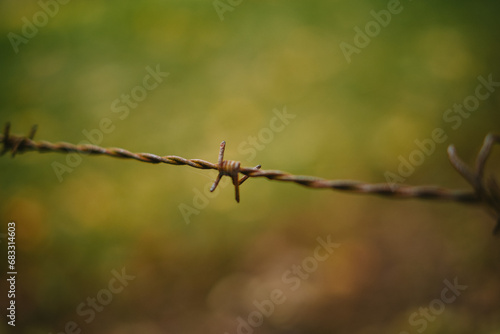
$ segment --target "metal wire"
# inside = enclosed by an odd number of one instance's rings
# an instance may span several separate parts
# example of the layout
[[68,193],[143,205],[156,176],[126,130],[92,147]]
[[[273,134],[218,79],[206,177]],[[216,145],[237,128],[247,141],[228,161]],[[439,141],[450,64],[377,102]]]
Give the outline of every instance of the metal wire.
[[[241,163],[237,161],[224,160],[225,142],[221,143],[217,164],[199,159],[188,159],[174,155],[160,156],[149,153],[134,153],[121,148],[104,148],[90,144],[76,145],[65,142],[34,141],[33,138],[36,131],[36,125],[32,128],[28,136],[10,135],[10,124],[6,123],[4,134],[0,134],[0,140],[4,146],[0,156],[10,151],[12,155],[32,151],[69,153],[73,152],[94,155],[104,155],[119,158],[132,159],[153,164],[162,163],[174,165],[186,165],[201,169],[214,169],[220,171],[210,191],[215,190],[222,176],[230,176],[235,187],[235,198],[238,203],[240,199],[239,186],[250,177],[262,177],[272,180],[294,183],[314,189],[329,189],[364,194],[371,194],[394,198],[410,199],[410,198],[453,201],[461,203],[482,204],[491,212],[498,221],[494,233],[500,233],[500,192],[498,184],[492,176],[485,183],[484,178],[484,169],[487,160],[495,143],[500,143],[500,136],[491,134],[486,137],[477,157],[474,169],[469,168],[458,156],[453,145],[449,146],[448,153],[451,164],[466,180],[472,186],[473,190],[459,190],[449,189],[437,186],[414,186],[384,183],[374,184],[351,180],[331,180],[309,176],[295,175],[278,170],[262,170],[260,165],[251,168],[247,167],[241,167]],[[240,173],[244,175],[239,181],[238,178]]]
[[149,153],[134,153],[121,148],[105,148],[94,145],[88,144],[77,145],[65,142],[59,142],[53,143],[46,141],[36,141],[32,140],[33,136],[26,137],[10,134],[10,124],[6,124],[4,134],[0,134],[0,140],[3,144],[4,148],[0,155],[10,151],[14,157],[16,153],[22,153],[30,151],[37,151],[41,153],[50,152],[69,153],[73,152],[94,155],[104,155],[118,158],[133,159],[143,162],[156,164],[161,163],[176,165],[188,165],[195,168],[204,169],[218,169],[217,165],[207,161],[199,159],[186,159],[175,155],[161,156]]

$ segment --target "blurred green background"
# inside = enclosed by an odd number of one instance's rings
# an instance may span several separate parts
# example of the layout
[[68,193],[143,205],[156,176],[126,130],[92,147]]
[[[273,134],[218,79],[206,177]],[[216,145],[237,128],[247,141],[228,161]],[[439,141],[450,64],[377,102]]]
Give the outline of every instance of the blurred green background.
[[[266,1],[218,2],[231,8],[220,16],[211,1],[68,1],[0,1],[0,100],[0,123],[12,122],[12,132],[25,135],[33,124],[40,126],[35,139],[78,143],[86,139],[82,131],[97,131],[103,118],[111,120],[113,130],[102,134],[101,146],[216,161],[221,140],[227,140],[226,159],[240,160],[242,164],[328,178],[385,182],[384,172],[397,172],[400,156],[407,158],[417,147],[414,141],[428,139],[435,128],[443,128],[447,137],[405,181],[411,185],[435,184],[453,188],[468,187],[448,163],[445,147],[453,142],[464,160],[471,162],[487,132],[500,130],[500,93],[494,92],[454,130],[443,118],[445,111],[474,93],[480,76],[500,81],[498,1],[401,1],[399,13],[348,62],[339,46],[343,42],[354,45],[355,29],[375,20],[369,11],[385,10],[391,1]],[[494,222],[481,208],[433,201],[394,200],[304,188],[296,185],[253,179],[241,186],[241,204],[235,204],[233,187],[227,182],[205,201],[195,196],[211,183],[217,173],[185,167],[147,164],[104,157],[83,156],[81,163],[59,181],[52,164],[67,164],[66,155],[29,153],[0,159],[0,185],[1,257],[6,260],[6,222],[13,220],[17,225],[17,333],[61,333],[71,321],[84,333],[401,333],[500,333],[499,238],[492,237]],[[295,265],[302,265],[319,244],[317,238],[328,239],[341,245],[293,291],[282,278]],[[138,93],[148,70],[158,67],[169,75],[127,114],[113,111],[112,104],[124,94]],[[104,298],[114,270],[123,271],[135,278],[102,307],[91,322],[76,311],[89,298]],[[444,281],[456,279],[468,288],[434,317],[410,323],[409,318],[441,297]],[[258,302],[269,299],[272,290],[281,289],[287,298],[258,327],[238,328],[238,316],[248,321]],[[275,114],[284,109],[295,117],[269,140],[264,134]],[[35,17],[41,25],[35,35],[13,48],[11,32],[23,37],[23,27]],[[2,259],[0,308],[7,308],[6,261]],[[260,137],[266,138],[251,160],[249,136]],[[499,170],[498,149],[489,162],[489,174]],[[0,332],[12,330],[2,315]],[[44,22],[42,4],[54,13]],[[186,219],[181,210],[189,206],[195,211]]]

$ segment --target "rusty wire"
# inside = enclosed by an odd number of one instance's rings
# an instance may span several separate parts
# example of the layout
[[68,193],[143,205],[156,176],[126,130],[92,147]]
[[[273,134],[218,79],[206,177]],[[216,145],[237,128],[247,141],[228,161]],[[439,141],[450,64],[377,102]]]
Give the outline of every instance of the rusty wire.
[[[492,134],[487,135],[477,157],[474,169],[469,168],[458,156],[453,145],[448,146],[449,160],[453,166],[473,188],[473,190],[459,190],[449,189],[437,186],[413,186],[397,184],[382,183],[374,184],[351,180],[330,180],[311,176],[295,175],[278,170],[262,170],[260,165],[253,167],[242,167],[239,161],[224,160],[225,142],[221,143],[217,165],[201,159],[188,159],[174,155],[160,156],[149,153],[134,153],[121,148],[105,148],[90,144],[83,144],[77,145],[65,142],[34,141],[33,138],[37,128],[33,127],[28,136],[22,136],[10,134],[10,124],[6,123],[4,134],[0,134],[0,140],[4,146],[0,156],[10,151],[13,157],[18,153],[22,153],[31,151],[69,153],[73,152],[94,155],[104,155],[119,158],[132,159],[153,164],[162,163],[174,165],[186,165],[201,169],[217,169],[219,173],[210,191],[214,191],[223,175],[231,177],[235,190],[235,199],[239,202],[239,186],[250,177],[264,177],[271,180],[296,183],[310,188],[321,189],[329,189],[364,194],[371,194],[395,198],[410,198],[453,201],[463,203],[480,204],[486,207],[498,222],[493,233],[500,234],[500,188],[494,177],[490,176],[486,182],[484,179],[484,169],[487,160],[495,143],[500,143],[500,136]],[[241,179],[238,179],[240,173],[244,175]]]

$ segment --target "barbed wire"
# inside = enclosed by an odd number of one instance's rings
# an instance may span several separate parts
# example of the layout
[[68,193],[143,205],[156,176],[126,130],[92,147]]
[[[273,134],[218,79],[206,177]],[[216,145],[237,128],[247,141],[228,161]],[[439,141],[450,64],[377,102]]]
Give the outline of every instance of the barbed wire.
[[[235,198],[238,203],[240,199],[239,186],[249,178],[258,177],[263,177],[271,180],[294,183],[314,189],[328,189],[363,194],[370,194],[394,198],[409,198],[452,201],[463,203],[484,205],[497,221],[494,234],[500,233],[500,188],[495,178],[491,175],[485,182],[484,177],[484,169],[488,158],[495,143],[500,143],[500,136],[493,134],[487,135],[479,152],[473,169],[467,166],[457,155],[456,149],[452,144],[448,148],[448,157],[453,166],[472,187],[472,190],[461,190],[449,189],[438,186],[415,186],[386,183],[379,183],[375,184],[352,180],[330,180],[311,176],[295,175],[278,170],[262,170],[260,165],[253,167],[242,167],[240,161],[224,160],[224,155],[226,143],[223,141],[220,146],[217,164],[200,159],[188,159],[173,155],[161,156],[149,153],[134,153],[121,148],[105,148],[90,144],[83,144],[77,145],[65,142],[33,141],[37,127],[33,126],[28,136],[14,135],[10,133],[10,123],[6,123],[4,134],[0,134],[0,140],[4,146],[0,156],[10,151],[13,157],[17,154],[31,151],[46,152],[73,153],[71,152],[93,155],[104,155],[119,158],[132,159],[152,164],[164,163],[174,165],[185,165],[200,169],[211,169],[220,171],[210,191],[214,191],[223,175],[231,177],[235,190]],[[244,177],[239,179],[240,172]]]

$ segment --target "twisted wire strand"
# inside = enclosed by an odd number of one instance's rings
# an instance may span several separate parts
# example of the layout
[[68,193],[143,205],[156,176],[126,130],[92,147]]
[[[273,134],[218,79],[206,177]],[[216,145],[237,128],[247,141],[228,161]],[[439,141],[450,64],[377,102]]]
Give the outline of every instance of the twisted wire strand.
[[187,165],[195,168],[204,169],[217,169],[217,165],[207,161],[199,159],[188,159],[174,155],[160,156],[149,153],[134,153],[121,148],[105,148],[90,144],[85,144],[77,145],[65,142],[59,142],[53,143],[46,141],[37,141],[24,137],[14,135],[6,136],[0,133],[0,140],[4,145],[4,152],[11,151],[13,155],[30,151],[37,151],[41,153],[51,152],[68,153],[78,153],[94,155],[104,155],[119,158],[132,159],[153,164],[164,163],[174,165]]
[[[174,165],[185,165],[200,169],[213,169],[218,170],[219,174],[210,191],[215,190],[222,176],[231,176],[235,190],[235,200],[239,202],[239,186],[250,177],[262,177],[272,180],[295,183],[307,187],[315,189],[327,189],[364,194],[370,194],[394,198],[409,199],[409,198],[453,201],[461,203],[480,204],[487,208],[497,221],[493,234],[500,234],[500,188],[495,178],[491,175],[485,182],[484,177],[485,165],[494,144],[500,142],[500,136],[492,134],[487,135],[477,156],[474,168],[468,166],[459,158],[454,145],[449,145],[448,150],[449,160],[453,166],[471,186],[473,190],[459,190],[449,189],[437,186],[417,186],[383,183],[374,184],[351,180],[331,180],[309,176],[295,175],[277,170],[262,170],[260,164],[253,168],[242,167],[239,161],[224,160],[225,141],[221,142],[219,155],[217,164],[199,159],[188,159],[174,155],[160,156],[149,153],[136,153],[120,148],[105,148],[90,144],[84,144],[76,145],[65,142],[34,141],[33,138],[37,128],[33,127],[28,136],[10,135],[10,124],[6,123],[4,134],[0,134],[0,142],[4,145],[0,155],[10,151],[13,157],[17,154],[31,151],[46,152],[73,153],[71,152],[93,155],[104,155],[119,158],[130,159],[153,164],[164,163]],[[238,180],[239,173],[244,174],[242,178]]]
[[481,201],[474,192],[465,190],[453,190],[435,186],[415,186],[381,183],[375,184],[352,180],[330,180],[308,176],[296,175],[277,170],[265,170],[241,169],[241,173],[250,177],[264,177],[268,179],[294,183],[311,188],[322,189],[329,189],[364,194],[372,194],[381,196],[405,199],[413,198],[422,199],[433,199],[446,200],[467,203],[477,203]]
[[[236,171],[246,176],[237,183],[236,187],[249,177],[263,177],[271,180],[295,183],[306,187],[318,189],[329,189],[364,194],[372,194],[387,197],[407,199],[412,198],[438,200],[446,200],[464,203],[479,203],[484,201],[485,193],[482,183],[478,184],[477,179],[482,176],[484,164],[494,142],[498,141],[500,137],[490,135],[479,154],[476,173],[471,170],[457,157],[455,148],[451,145],[449,149],[450,160],[455,167],[473,187],[476,191],[449,189],[437,186],[416,186],[382,183],[374,184],[351,180],[331,180],[309,176],[295,175],[279,170],[262,170],[259,166],[251,168],[247,167],[239,167]],[[6,125],[4,134],[0,134],[0,140],[4,146],[2,154],[9,151],[13,154],[31,151],[69,153],[73,152],[94,155],[104,155],[119,158],[132,159],[143,162],[156,164],[163,163],[174,165],[186,165],[200,169],[214,169],[220,171],[219,181],[222,175],[234,175],[235,171],[227,172],[225,168],[232,165],[223,160],[225,141],[221,146],[221,150],[217,164],[199,159],[188,159],[173,155],[161,156],[149,153],[134,153],[121,148],[104,148],[96,145],[86,144],[77,145],[65,142],[34,141],[33,138],[36,128],[34,127],[28,136],[10,135],[10,124]],[[487,203],[497,205],[497,199],[488,198]],[[217,186],[217,181],[212,190]],[[495,207],[495,211],[500,211]]]

